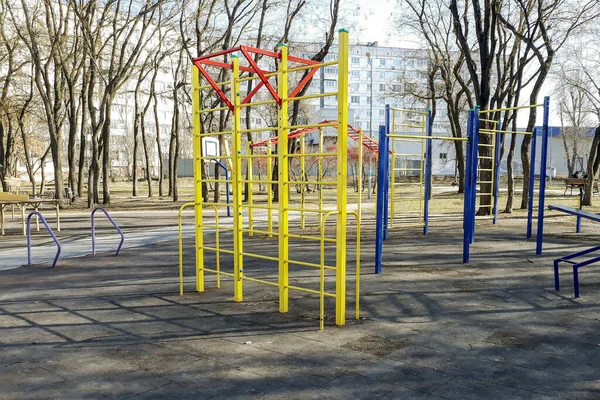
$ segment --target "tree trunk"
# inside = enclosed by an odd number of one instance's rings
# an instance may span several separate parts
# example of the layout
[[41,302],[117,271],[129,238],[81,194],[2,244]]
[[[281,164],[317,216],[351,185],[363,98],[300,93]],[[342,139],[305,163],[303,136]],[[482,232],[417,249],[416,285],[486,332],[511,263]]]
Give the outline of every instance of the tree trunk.
[[507,168],[508,188],[507,201],[504,212],[507,213],[512,213],[513,209],[514,195],[514,178],[513,165],[514,153],[516,146],[517,134],[512,133],[509,150],[507,157]]
[[589,155],[587,167],[587,183],[585,187],[585,190],[582,204],[588,206],[592,206],[593,188],[596,174],[598,173],[598,169],[600,165],[600,126],[598,126],[595,131],[594,139],[593,139]]
[[103,161],[102,166],[103,188],[103,205],[110,205],[111,198],[110,197],[111,164],[110,145],[110,136],[111,114],[111,109],[112,97],[106,106],[105,113],[106,116],[102,128],[103,151],[102,152]]
[[163,158],[162,147],[160,137],[160,128],[158,112],[158,108],[156,92],[155,91],[153,95],[154,101],[153,110],[155,127],[157,148],[158,160],[158,166],[159,170],[158,175],[158,181],[159,197],[163,197],[163,181],[164,171]]
[[148,197],[153,197],[152,187],[151,180],[151,164],[149,150],[147,142],[145,124],[142,118],[141,127],[141,134],[145,160],[146,165],[145,172],[145,177],[147,181],[148,187]]

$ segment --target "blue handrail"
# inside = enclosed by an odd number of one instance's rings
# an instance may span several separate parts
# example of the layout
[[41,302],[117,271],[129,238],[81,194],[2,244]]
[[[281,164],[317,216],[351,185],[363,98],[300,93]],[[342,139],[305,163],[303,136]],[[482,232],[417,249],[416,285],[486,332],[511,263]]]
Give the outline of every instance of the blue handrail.
[[[230,180],[229,179],[229,172],[225,165],[219,161],[218,160],[214,160],[217,165],[224,169],[225,173],[225,177],[226,181]],[[230,205],[230,194],[229,183],[230,182],[226,182],[226,203]],[[228,205],[227,210],[227,216],[230,217],[231,215],[230,211],[230,207]]]
[[94,216],[97,210],[101,210],[116,229],[121,237],[121,239],[115,255],[118,255],[124,241],[124,235],[122,231],[106,210],[99,206],[94,208],[91,214],[92,239],[92,254],[95,254],[95,221]]
[[34,211],[29,214],[27,218],[27,225],[26,229],[27,237],[28,262],[28,265],[31,265],[31,240],[30,221],[33,215],[37,215],[41,220],[57,246],[57,252],[52,265],[51,268],[54,268],[58,260],[59,256],[61,252],[61,246],[56,236],[41,213]]

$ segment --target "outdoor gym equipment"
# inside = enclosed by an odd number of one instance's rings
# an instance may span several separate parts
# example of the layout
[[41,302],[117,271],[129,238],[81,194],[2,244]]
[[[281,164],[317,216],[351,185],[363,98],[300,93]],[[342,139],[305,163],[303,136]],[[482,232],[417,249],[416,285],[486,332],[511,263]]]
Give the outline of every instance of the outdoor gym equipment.
[[[196,251],[196,291],[205,291],[205,272],[216,273],[218,287],[220,275],[233,278],[234,302],[243,301],[243,281],[249,281],[279,288],[279,312],[287,312],[289,291],[294,290],[318,295],[320,299],[320,327],[324,325],[324,297],[336,299],[336,325],[344,325],[346,308],[346,253],[347,217],[349,213],[357,218],[357,251],[360,251],[359,214],[346,210],[347,179],[348,105],[348,32],[340,29],[337,61],[321,63],[289,55],[286,44],[279,44],[276,52],[241,46],[194,59],[192,69],[193,107]],[[289,207],[289,187],[298,183],[289,178],[289,160],[293,158],[306,158],[308,154],[289,154],[288,149],[288,131],[306,128],[322,128],[336,125],[339,133],[336,152],[329,154],[322,153],[317,157],[335,157],[337,170],[336,181],[327,181],[319,177],[314,181],[303,181],[304,185],[332,186],[337,189],[336,209]],[[338,96],[338,117],[337,122],[290,126],[288,122],[288,106],[296,100]],[[232,226],[223,223],[218,217],[218,210],[230,204],[203,202],[202,183],[231,183],[233,216]],[[338,91],[300,96],[301,91],[319,68],[338,64]],[[242,129],[241,118],[243,108],[260,106],[277,107],[277,127]],[[242,147],[241,135],[256,132],[277,132],[278,148],[265,154],[251,154],[248,146]],[[264,157],[270,163],[277,162],[278,174],[276,178],[261,180],[243,178],[242,159],[247,161]],[[289,265],[317,268],[320,272],[319,290],[289,285]],[[242,202],[242,184],[248,184],[249,196],[253,190],[253,184],[277,185],[279,203],[274,206],[270,195],[267,205]],[[290,213],[311,213],[319,216],[320,236],[290,233]],[[277,237],[277,257],[253,253],[244,249],[245,235],[260,234]],[[278,282],[252,277],[252,268],[243,266],[246,259],[256,259],[278,262]],[[232,111],[231,129],[218,132],[204,131],[203,118],[210,112]],[[230,142],[232,146],[231,156],[209,156],[202,154],[201,141],[203,137],[220,137],[222,142]],[[229,179],[208,179],[202,175],[202,164],[211,160],[228,161],[232,167]],[[320,261],[316,263],[301,261],[299,256],[307,251],[289,247],[290,238],[320,243]],[[258,229],[252,216],[255,210],[264,210],[268,212],[272,228]],[[256,54],[277,60],[278,70],[273,72],[264,70],[253,60]],[[232,70],[231,79],[224,82],[215,82],[209,68]],[[201,92],[206,96],[216,95],[223,106],[202,109]],[[325,292],[325,270],[335,271],[335,292]],[[223,271],[220,265],[221,254],[233,255],[233,273]],[[336,216],[335,237],[325,237],[325,222],[332,215]],[[254,88],[242,98],[241,82],[258,80]],[[325,244],[335,244],[335,260],[325,260]],[[214,224],[204,220],[203,207],[211,207],[215,212]],[[215,253],[216,269],[205,266],[206,251]],[[269,92],[271,99],[252,102],[253,97],[263,88]],[[222,240],[221,231],[231,232],[232,240]],[[216,241],[214,247],[205,244],[205,239],[214,236]],[[272,215],[276,211],[278,219],[277,227],[272,227]],[[231,56],[231,62],[216,61],[216,57]],[[289,81],[300,81],[292,91],[288,90]],[[359,257],[357,257],[357,298],[358,294]],[[208,84],[202,87],[199,82],[200,74]],[[308,72],[300,79],[296,80],[296,73]],[[229,243],[233,248],[224,248]],[[263,65],[273,65],[271,61]],[[244,214],[249,217],[245,222]],[[230,90],[223,90],[226,85]]]
[[[498,121],[503,113],[514,113],[521,109],[543,107],[543,125],[541,130],[542,146],[541,144],[540,176],[536,254],[541,254],[541,242],[543,234],[543,227],[548,139],[549,97],[545,97],[543,104],[480,111],[479,107],[468,111],[467,138],[441,137],[432,136],[429,112],[397,109],[386,106],[386,124],[380,127],[376,229],[376,249],[375,272],[381,273],[382,267],[383,241],[388,239],[388,232],[396,217],[396,208],[395,187],[401,185],[418,187],[419,194],[410,199],[419,201],[419,208],[416,220],[408,224],[400,224],[401,228],[422,227],[424,235],[428,233],[429,203],[431,180],[431,140],[457,140],[466,141],[465,191],[463,217],[463,263],[468,263],[470,258],[470,245],[475,241],[475,230],[476,212],[478,208],[488,208],[494,223],[497,219],[499,183],[500,137],[502,133],[533,135],[530,165],[531,165],[527,225],[527,239],[532,235],[534,199],[535,192],[536,136],[535,132],[505,131],[498,129]],[[420,115],[420,121],[409,124],[395,122],[396,111]],[[397,168],[396,157],[418,157],[419,166]],[[418,176],[418,182],[395,182],[398,171],[409,171]],[[416,143],[418,148],[410,153],[397,153],[397,143],[401,145],[408,143]],[[498,120],[481,118],[481,114],[495,116]],[[480,144],[479,139],[484,136],[491,138]],[[477,193],[477,184],[479,183],[482,191]],[[478,182],[478,177],[484,178]],[[403,129],[398,133],[397,128]]]
[[54,258],[51,268],[55,267],[61,252],[61,246],[58,239],[41,213],[37,211],[33,211],[28,215],[26,225],[27,243],[28,265],[32,265],[31,258],[31,229],[30,225],[31,223],[31,219],[34,215],[40,219],[47,230],[50,234],[57,247],[57,252]]
[[95,245],[95,214],[98,210],[102,211],[107,218],[120,235],[120,242],[118,246],[115,255],[117,257],[119,253],[124,241],[124,235],[122,231],[107,211],[102,207],[98,206],[93,209],[91,213],[91,219],[92,241],[92,254],[96,254]]

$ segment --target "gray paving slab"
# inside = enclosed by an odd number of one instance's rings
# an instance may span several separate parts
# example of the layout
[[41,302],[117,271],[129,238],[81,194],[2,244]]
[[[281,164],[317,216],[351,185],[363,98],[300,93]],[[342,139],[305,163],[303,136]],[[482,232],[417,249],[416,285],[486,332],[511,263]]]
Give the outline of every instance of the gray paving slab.
[[[193,238],[185,238],[185,295],[178,296],[177,241],[167,240],[125,249],[118,258],[109,253],[65,259],[52,271],[44,264],[0,272],[0,399],[267,399],[504,399],[595,399],[600,397],[600,301],[600,274],[590,267],[582,281],[582,297],[574,300],[567,275],[563,291],[553,291],[551,259],[586,245],[550,235],[544,257],[533,257],[533,242],[521,240],[522,220],[506,221],[500,227],[480,226],[470,266],[460,264],[460,241],[448,228],[433,230],[427,238],[407,232],[395,232],[392,241],[386,243],[384,274],[372,275],[373,237],[367,226],[362,234],[363,262],[361,320],[353,320],[353,266],[349,270],[348,317],[346,327],[333,326],[334,301],[326,301],[326,330],[318,331],[318,299],[309,294],[293,293],[288,314],[278,313],[277,289],[245,282],[243,303],[233,303],[231,279],[223,279],[221,289],[216,289],[214,277],[208,275],[205,293],[194,292]],[[318,285],[318,275],[294,267],[290,277],[298,285]],[[248,271],[266,279],[276,280],[276,265],[258,262]],[[130,232],[157,229],[133,214],[123,218]],[[248,241],[248,251],[269,253],[274,245],[268,240]],[[80,232],[64,238],[68,241],[84,240],[82,222],[73,220],[73,229]],[[165,223],[173,216],[165,214],[153,224]],[[318,256],[305,251],[307,259]]]

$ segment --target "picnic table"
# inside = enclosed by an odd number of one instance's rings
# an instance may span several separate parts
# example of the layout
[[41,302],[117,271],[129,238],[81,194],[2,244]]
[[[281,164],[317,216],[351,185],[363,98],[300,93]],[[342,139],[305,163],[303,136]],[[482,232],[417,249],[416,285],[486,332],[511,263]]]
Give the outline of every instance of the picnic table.
[[[4,211],[7,206],[15,206],[21,210],[22,218],[22,225],[23,235],[26,235],[26,220],[25,213],[28,208],[33,208],[34,211],[38,212],[41,207],[48,204],[53,206],[55,208],[56,216],[57,231],[60,231],[60,200],[54,199],[30,198],[26,195],[14,195],[3,193],[0,199],[0,234],[5,236],[5,222]],[[36,216],[36,230],[39,231],[39,220]]]
[[567,190],[571,190],[570,194],[572,195],[573,189],[578,188],[580,189],[585,187],[586,183],[586,179],[582,178],[567,178],[565,181],[565,190],[563,195],[566,195]]

